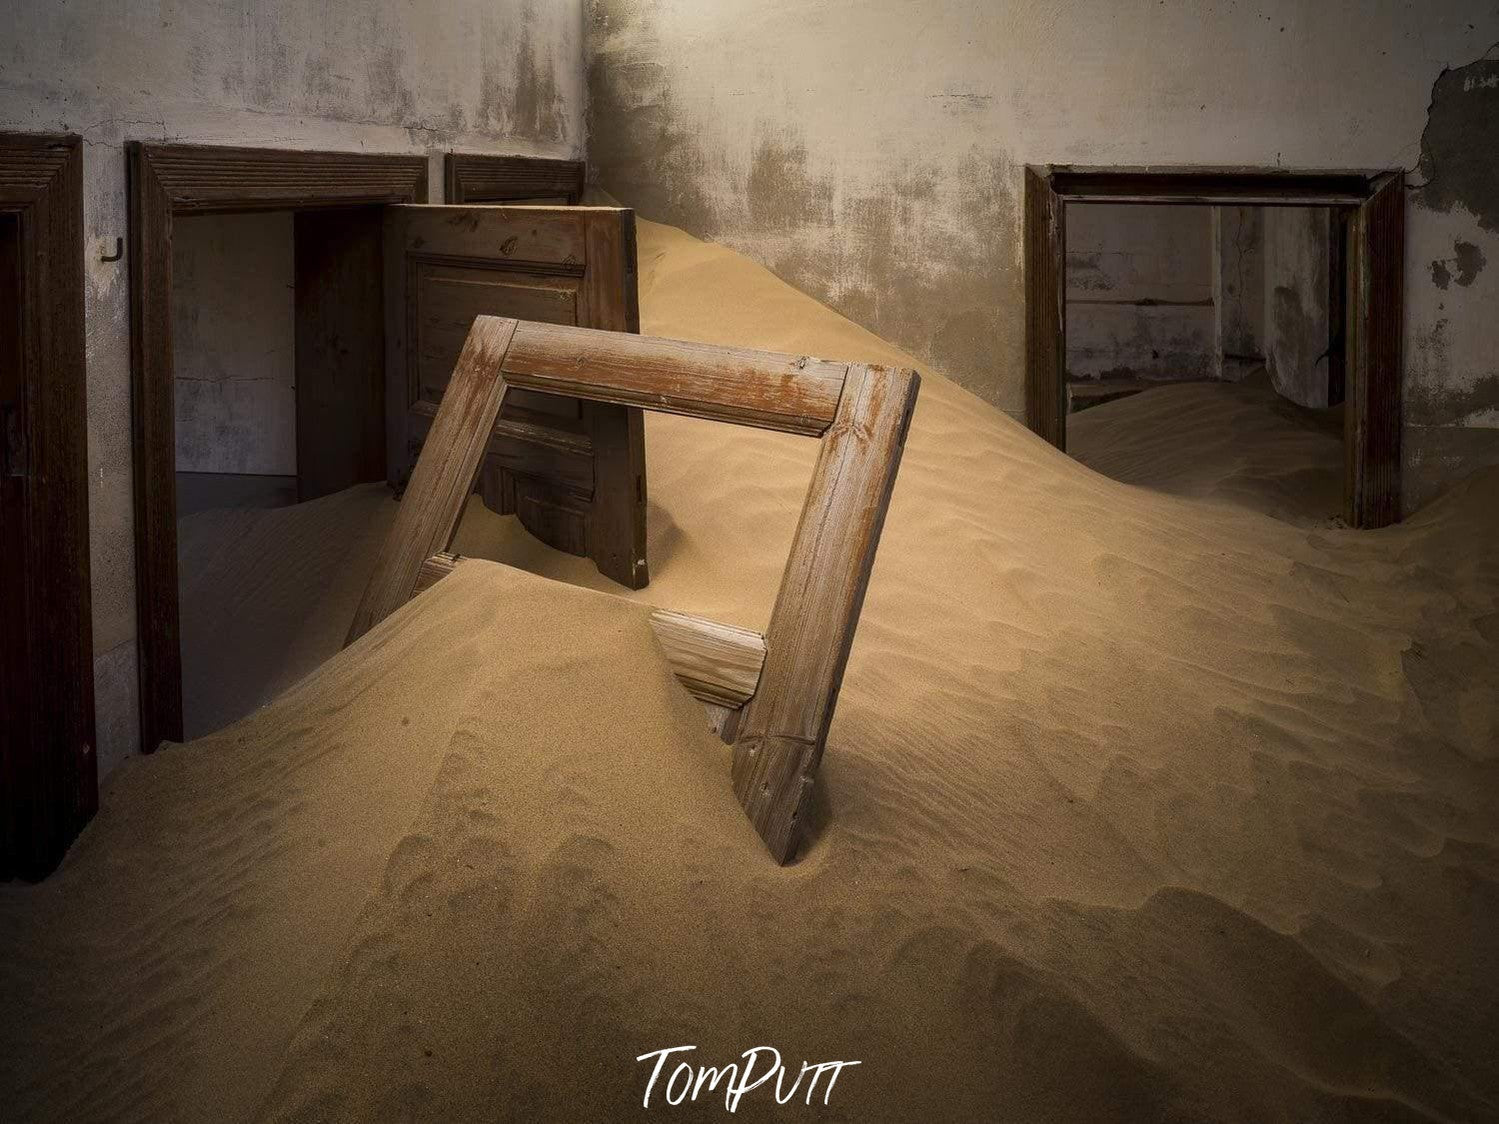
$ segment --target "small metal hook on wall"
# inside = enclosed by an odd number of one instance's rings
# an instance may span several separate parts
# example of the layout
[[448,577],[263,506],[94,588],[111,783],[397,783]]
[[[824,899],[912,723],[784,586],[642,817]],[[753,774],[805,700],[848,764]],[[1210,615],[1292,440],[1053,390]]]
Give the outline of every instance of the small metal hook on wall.
[[113,262],[121,260],[123,256],[123,237],[116,237],[115,252],[111,255],[101,255],[100,262]]

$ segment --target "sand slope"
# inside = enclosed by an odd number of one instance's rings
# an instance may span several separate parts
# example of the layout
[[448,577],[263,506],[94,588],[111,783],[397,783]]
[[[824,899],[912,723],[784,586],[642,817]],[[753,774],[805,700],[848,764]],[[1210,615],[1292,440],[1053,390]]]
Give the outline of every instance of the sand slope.
[[[130,763],[108,784],[104,810],[53,881],[0,892],[1,999],[26,1017],[0,1029],[0,1082],[25,1117],[576,1120],[635,1118],[647,1074],[635,1055],[687,1043],[716,1065],[765,1042],[795,1060],[858,1059],[820,1115],[843,1120],[1490,1119],[1499,1113],[1499,473],[1480,474],[1404,526],[1371,534],[1308,526],[1265,514],[1292,491],[1254,459],[1186,486],[1112,481],[1057,453],[941,377],[928,371],[821,775],[819,824],[801,862],[771,865],[728,793],[727,758],[655,654],[639,605],[492,566],[466,567],[252,717],[211,738]],[[635,598],[764,625],[815,449],[804,440],[653,416],[648,427],[653,584]],[[644,222],[640,237],[644,331],[858,359],[911,361],[729,251]],[[614,588],[474,504],[458,546],[580,585]],[[1148,409],[1152,392],[1122,405],[1169,445],[1172,411]],[[1236,403],[1198,419],[1235,436]],[[738,1114],[767,1119],[774,1102],[751,1094]],[[717,1117],[719,1102],[668,1111],[686,1119]]]

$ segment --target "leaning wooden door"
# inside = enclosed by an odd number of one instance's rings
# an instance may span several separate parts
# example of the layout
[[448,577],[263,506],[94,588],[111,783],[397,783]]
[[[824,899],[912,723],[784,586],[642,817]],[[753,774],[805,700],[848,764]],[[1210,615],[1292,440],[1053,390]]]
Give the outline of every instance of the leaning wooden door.
[[[385,209],[388,464],[393,484],[400,485],[416,458],[475,316],[482,314],[617,331],[639,332],[633,211],[616,208],[401,205]],[[480,492],[492,510],[515,514],[535,536],[560,550],[592,559],[603,574],[632,589],[646,585],[644,428],[640,409],[518,391],[508,396],[480,472]]]

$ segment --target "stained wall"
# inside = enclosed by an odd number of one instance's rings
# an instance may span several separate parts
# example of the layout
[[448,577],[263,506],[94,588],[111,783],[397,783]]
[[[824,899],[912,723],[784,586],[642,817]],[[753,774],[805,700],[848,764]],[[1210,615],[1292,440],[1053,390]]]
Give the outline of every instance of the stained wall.
[[1004,410],[1023,415],[1022,169],[1027,162],[1117,165],[1185,164],[1406,169],[1409,191],[1405,390],[1408,507],[1416,507],[1469,467],[1499,458],[1499,217],[1499,8],[1455,0],[1408,4],[1123,0],[921,0],[588,0],[590,155],[602,186],[649,217],[671,222],[744,251],[855,320],[907,347]]
[[84,138],[91,548],[100,764],[105,770],[137,746],[137,725],[127,261],[100,261],[127,232],[124,144],[130,139],[427,154],[436,191],[441,192],[441,153],[452,150],[578,157],[584,150],[583,0],[446,0],[441,4],[414,4],[393,0],[328,0],[315,4],[281,0],[70,0],[8,0],[0,24],[0,129],[75,132]]
[[1272,384],[1279,393],[1302,405],[1318,409],[1329,405],[1329,369],[1332,334],[1330,291],[1331,214],[1325,207],[1264,208],[1263,288],[1266,362]]
[[294,238],[292,212],[179,217],[173,225],[172,305],[176,466],[179,473],[241,474],[284,477],[296,475]]
[[1068,378],[1130,377],[1164,381],[1210,378],[1218,374],[1215,350],[1214,265],[1212,207],[1069,203],[1066,215],[1066,361]]

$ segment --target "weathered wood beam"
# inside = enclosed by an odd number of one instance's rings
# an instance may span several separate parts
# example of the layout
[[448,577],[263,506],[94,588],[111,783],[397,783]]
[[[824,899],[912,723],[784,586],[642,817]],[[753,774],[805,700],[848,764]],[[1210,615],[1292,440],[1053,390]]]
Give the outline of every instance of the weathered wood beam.
[[[433,554],[449,546],[487,439],[508,387],[822,436],[820,451],[766,639],[682,614],[659,615],[654,624],[680,677],[708,709],[711,726],[734,746],[731,776],[736,795],[777,861],[787,863],[797,850],[803,816],[826,740],[920,384],[916,371],[854,364],[846,366],[800,357],[479,316],[473,327],[355,622],[352,639],[457,564]],[[765,661],[751,683],[750,673],[762,651]],[[749,692],[743,708],[728,707]]]
[[502,407],[508,386],[496,373],[516,331],[516,320],[493,317],[478,317],[470,331],[390,531],[382,547],[345,642],[352,643],[411,598],[423,561],[450,545],[466,500],[471,492],[496,419]]
[[413,597],[425,591],[450,574],[465,559],[461,556],[446,551],[436,553],[424,560],[419,569],[417,579],[412,592]]
[[800,826],[824,747],[892,491],[920,381],[916,371],[852,365],[834,423],[824,437],[767,635],[767,656],[758,691],[742,713],[734,745],[732,773],[734,792],[777,861],[787,863],[797,850]]
[[650,409],[811,436],[820,436],[834,419],[848,366],[813,358],[524,321],[504,361],[503,375],[516,388]]

